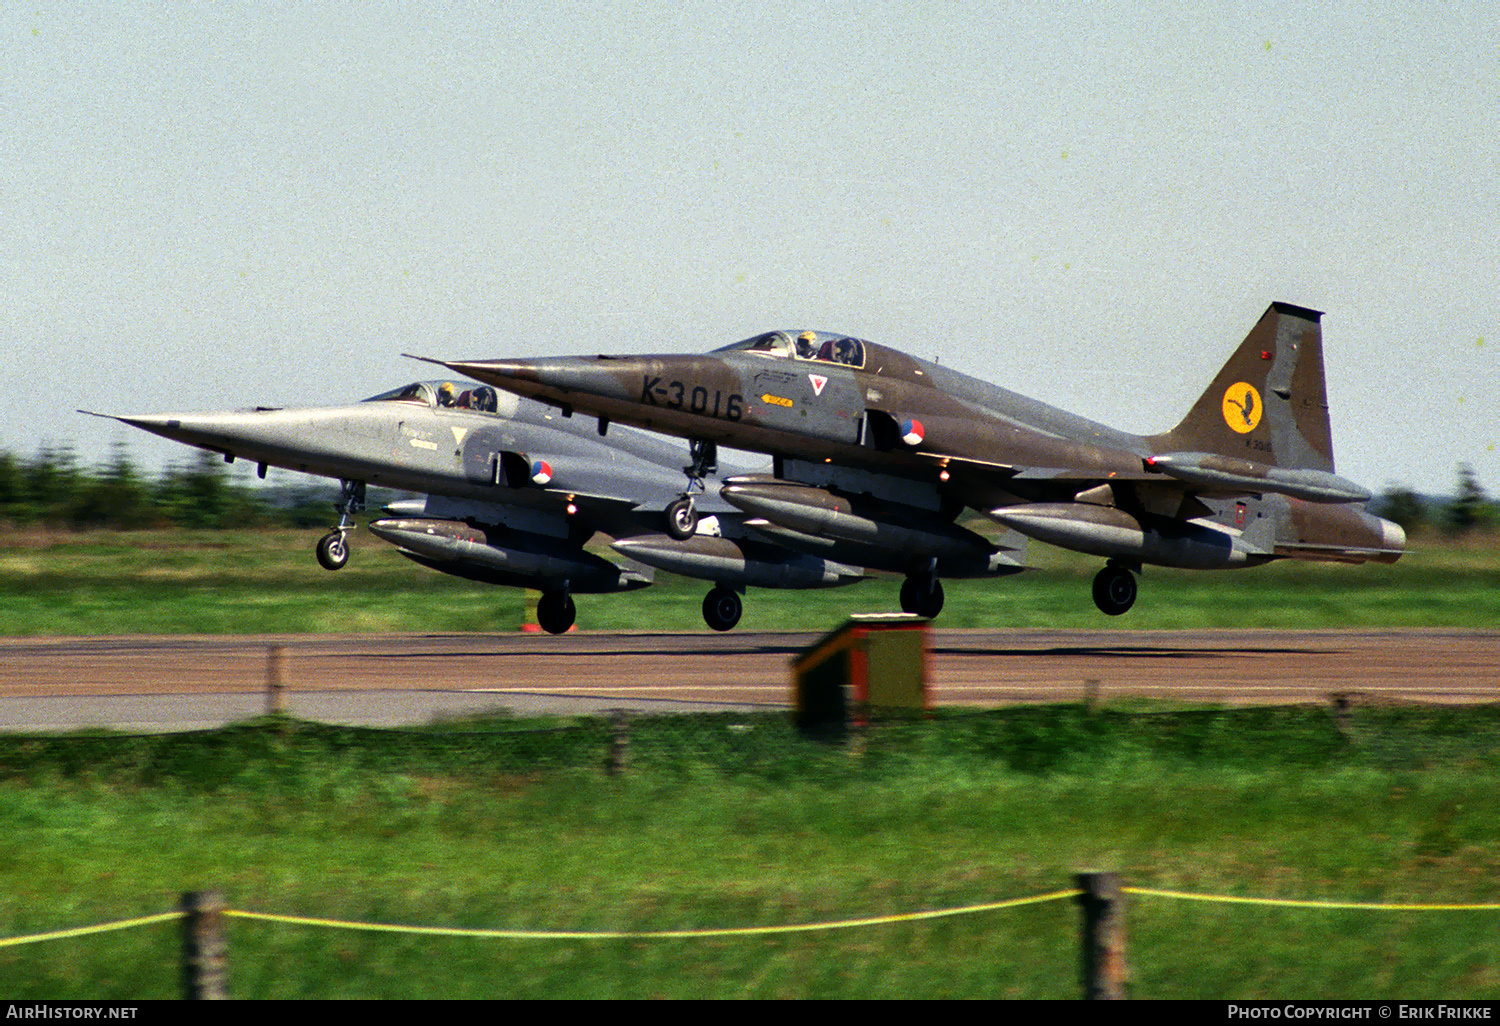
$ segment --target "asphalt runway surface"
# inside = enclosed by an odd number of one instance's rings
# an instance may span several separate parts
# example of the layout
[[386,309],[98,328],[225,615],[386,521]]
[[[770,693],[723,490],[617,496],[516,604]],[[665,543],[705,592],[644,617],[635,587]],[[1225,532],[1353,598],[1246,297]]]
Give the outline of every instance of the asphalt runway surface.
[[[788,708],[792,705],[790,660],[821,635],[810,633],[578,633],[555,637],[538,634],[172,636],[0,639],[0,731],[61,730],[95,726],[142,730],[174,730],[213,726],[266,712],[269,676],[281,679],[283,706],[292,715],[329,722],[383,726],[419,723],[500,709],[520,715],[599,712],[615,708],[647,712]],[[1403,631],[1029,631],[932,629],[929,634],[928,691],[934,705],[988,707],[1023,702],[1140,698],[1233,704],[1325,703],[1340,693],[1362,702],[1476,703],[1500,701],[1500,631],[1415,630]]]

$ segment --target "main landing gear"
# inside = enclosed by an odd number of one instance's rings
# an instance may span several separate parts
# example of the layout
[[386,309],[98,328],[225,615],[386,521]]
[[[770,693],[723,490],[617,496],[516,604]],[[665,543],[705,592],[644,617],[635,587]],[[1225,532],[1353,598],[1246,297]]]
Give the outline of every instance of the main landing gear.
[[668,505],[665,510],[667,533],[676,540],[685,540],[695,533],[698,521],[695,498],[706,490],[705,479],[717,471],[717,448],[714,442],[690,440],[689,445],[691,464],[682,468],[688,477],[688,484],[684,494]]
[[329,571],[339,570],[347,564],[349,556],[347,533],[354,528],[353,514],[365,507],[365,482],[344,480],[341,484],[341,497],[336,507],[340,515],[339,523],[317,543],[315,551],[319,564]]
[[928,619],[936,618],[942,610],[944,603],[944,593],[940,580],[930,572],[908,576],[902,585],[900,591],[900,602],[902,610]]
[[740,620],[743,610],[743,604],[739,595],[730,588],[720,585],[711,590],[705,598],[702,607],[703,616],[707,625],[716,631],[727,631],[733,628]]
[[576,607],[566,587],[562,589],[543,591],[538,601],[536,610],[537,622],[549,634],[563,634],[572,627],[576,619]]
[[1092,596],[1097,607],[1104,613],[1111,616],[1121,615],[1130,609],[1136,598],[1138,588],[1136,578],[1129,568],[1112,561],[1096,575],[1092,587]]

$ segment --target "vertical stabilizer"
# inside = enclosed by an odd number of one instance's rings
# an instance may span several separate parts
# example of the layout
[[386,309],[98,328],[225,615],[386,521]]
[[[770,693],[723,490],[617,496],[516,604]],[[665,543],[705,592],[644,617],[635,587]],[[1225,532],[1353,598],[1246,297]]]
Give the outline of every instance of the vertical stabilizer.
[[1334,468],[1322,350],[1321,313],[1277,301],[1271,305],[1176,428],[1151,440],[1159,452],[1184,451],[1212,453],[1279,467],[1333,472]]

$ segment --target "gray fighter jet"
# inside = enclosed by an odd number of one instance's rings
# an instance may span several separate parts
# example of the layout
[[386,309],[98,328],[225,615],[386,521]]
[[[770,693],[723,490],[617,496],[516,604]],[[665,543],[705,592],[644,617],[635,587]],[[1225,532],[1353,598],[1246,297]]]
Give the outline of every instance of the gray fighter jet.
[[[723,500],[715,501],[685,538],[662,533],[659,507],[679,492],[675,482],[684,471],[681,445],[626,426],[607,433],[606,425],[560,415],[554,408],[484,386],[422,380],[345,407],[296,409],[261,408],[229,412],[120,416],[113,419],[173,440],[257,463],[261,478],[270,465],[342,481],[338,523],[316,545],[318,563],[330,570],[342,569],[349,557],[347,535],[371,485],[426,494],[426,499],[392,506],[393,516],[371,522],[370,529],[417,563],[467,579],[541,590],[536,616],[543,629],[557,634],[571,627],[577,613],[571,594],[628,591],[651,584],[650,566],[715,582],[702,605],[706,622],[716,630],[729,630],[739,621],[745,587],[802,588],[838,586],[864,579],[863,570],[776,544],[746,528],[747,516]],[[584,548],[599,531],[613,539],[614,548],[646,567],[619,565]],[[713,477],[718,468],[699,465],[703,480]]]
[[1021,535],[1106,559],[1094,582],[1093,601],[1108,615],[1125,613],[1137,597],[1136,575],[1146,564],[1197,569],[1246,567],[1286,558],[1356,562],[1397,560],[1406,545],[1401,527],[1364,511],[1370,493],[1335,473],[1327,405],[1319,312],[1274,302],[1177,426],[1156,436],[1125,433],[899,351],[845,335],[818,331],[770,331],[703,355],[602,356],[519,360],[434,361],[481,381],[558,407],[687,438],[697,457],[686,488],[664,509],[670,533],[685,538],[694,528],[703,469],[720,443],[773,455],[774,474],[732,477],[720,496],[766,524],[759,531],[784,545],[846,563],[905,571],[902,608],[932,617],[942,608],[941,576],[995,575],[1018,569],[1019,551],[1005,541],[991,542],[955,522],[970,509]]

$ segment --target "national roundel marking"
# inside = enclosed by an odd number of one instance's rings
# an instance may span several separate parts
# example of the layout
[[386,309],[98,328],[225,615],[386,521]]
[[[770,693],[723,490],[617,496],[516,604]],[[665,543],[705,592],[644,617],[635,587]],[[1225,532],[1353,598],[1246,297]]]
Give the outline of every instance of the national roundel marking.
[[1254,430],[1261,420],[1263,408],[1260,393],[1251,385],[1244,382],[1237,382],[1228,388],[1223,396],[1222,411],[1226,424],[1237,433],[1246,434]]

